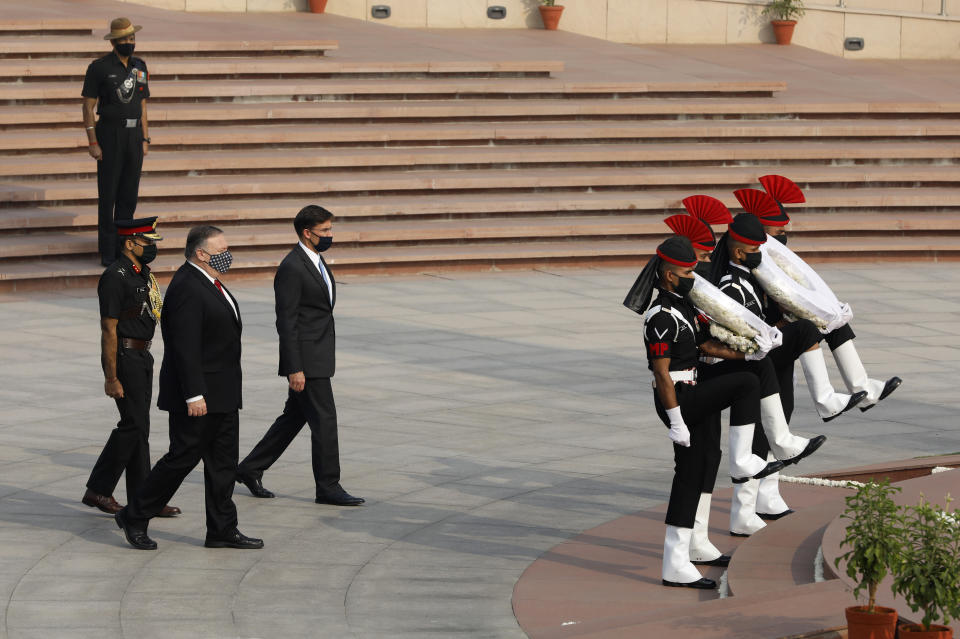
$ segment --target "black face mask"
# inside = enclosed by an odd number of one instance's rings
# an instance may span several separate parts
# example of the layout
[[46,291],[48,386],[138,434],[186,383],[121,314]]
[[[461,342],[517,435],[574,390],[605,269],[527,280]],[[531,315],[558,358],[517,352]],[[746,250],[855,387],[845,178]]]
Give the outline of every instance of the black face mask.
[[135,49],[135,43],[118,43],[114,45],[116,51],[119,56],[124,57],[128,57],[132,55]]
[[709,279],[711,270],[711,263],[709,262],[699,261],[695,268],[694,272],[698,275],[704,278]]
[[756,269],[760,264],[762,259],[762,255],[759,251],[751,253],[746,253],[742,263],[747,268],[751,270]]
[[679,281],[678,284],[674,286],[673,292],[682,297],[686,297],[691,291],[695,281],[693,277],[679,277]]
[[143,250],[142,255],[138,256],[138,260],[143,264],[147,264],[153,261],[157,256],[158,252],[158,248],[155,244],[153,245],[147,245],[142,247]]
[[317,242],[313,245],[316,250],[321,253],[329,249],[332,244],[332,236],[317,236]]
[[776,240],[782,244],[785,245],[787,244],[787,235],[788,234],[784,233],[783,234],[775,236],[773,236],[775,240]]

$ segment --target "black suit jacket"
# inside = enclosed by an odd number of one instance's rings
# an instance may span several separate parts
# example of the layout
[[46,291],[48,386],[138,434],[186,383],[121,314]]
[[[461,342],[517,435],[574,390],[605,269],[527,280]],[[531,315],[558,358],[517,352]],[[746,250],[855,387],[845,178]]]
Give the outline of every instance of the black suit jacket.
[[184,263],[175,274],[166,291],[161,317],[161,328],[165,349],[160,373],[158,403],[159,409],[176,412],[186,412],[186,399],[203,395],[209,413],[231,412],[242,407],[241,338],[242,325],[237,300],[230,295],[237,310],[236,316],[224,296],[206,276],[190,263]]
[[318,268],[313,265],[303,248],[298,245],[283,259],[274,278],[276,325],[279,337],[279,375],[284,376],[303,371],[307,378],[332,377],[335,372],[335,333],[333,311],[336,299],[336,286],[332,271],[321,257],[330,279],[333,290],[331,294]]

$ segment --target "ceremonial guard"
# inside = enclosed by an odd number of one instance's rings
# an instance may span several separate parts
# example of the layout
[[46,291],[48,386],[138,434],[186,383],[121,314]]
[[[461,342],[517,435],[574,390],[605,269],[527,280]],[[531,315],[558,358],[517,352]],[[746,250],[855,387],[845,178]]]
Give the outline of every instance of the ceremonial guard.
[[[82,503],[113,515],[123,507],[112,496],[121,475],[126,472],[126,488],[128,497],[133,496],[150,470],[149,438],[150,424],[149,419],[153,379],[153,359],[150,350],[157,322],[161,315],[162,302],[158,283],[149,266],[157,254],[156,242],[162,239],[156,229],[156,217],[117,222],[117,233],[121,242],[121,256],[103,272],[98,285],[101,333],[101,364],[104,375],[104,393],[115,400],[121,419],[112,432],[90,475]],[[170,517],[181,513],[177,507],[164,506],[159,516]]]
[[142,59],[133,56],[135,45],[135,33],[143,28],[126,18],[117,18],[110,23],[110,31],[103,39],[112,41],[113,49],[109,54],[92,62],[87,69],[82,90],[83,104],[83,121],[89,145],[89,153],[97,162],[98,204],[98,246],[103,266],[109,265],[116,257],[117,245],[114,235],[114,221],[131,219],[136,209],[143,158],[147,153],[150,140],[148,131],[147,100],[150,95],[147,65]]
[[[703,513],[703,489],[710,466],[709,452],[719,446],[718,437],[710,431],[710,421],[715,414],[727,407],[731,409],[731,424],[754,424],[759,420],[760,380],[757,375],[745,370],[721,374],[719,366],[704,378],[699,378],[697,364],[701,353],[726,359],[762,358],[765,353],[745,356],[712,339],[697,311],[687,297],[694,283],[693,271],[697,261],[692,245],[686,238],[677,236],[668,239],[658,246],[656,256],[648,262],[624,301],[624,305],[644,316],[644,340],[649,366],[654,376],[654,403],[658,415],[666,426],[674,449],[675,471],[667,514],[661,581],[667,586],[699,588],[716,588],[715,581],[703,577],[693,563],[726,566],[730,561],[706,539],[705,529],[697,551],[703,558],[691,562],[692,540],[699,513],[704,521],[709,513],[709,500]],[[757,476],[772,472],[783,466],[776,464],[763,467]],[[655,289],[657,293],[654,307],[650,307]]]
[[[866,396],[858,405],[861,411],[867,411],[896,390],[903,383],[899,376],[890,377],[886,382],[870,378],[867,373],[854,344],[855,334],[851,326],[847,323],[840,327],[826,334],[824,339],[830,348],[849,393],[866,392]],[[787,232],[785,226],[791,222],[784,206],[785,203],[805,203],[805,197],[797,185],[786,177],[775,175],[768,175],[760,178],[761,184],[778,207],[778,214],[761,215],[760,220],[764,225],[767,233],[783,244],[787,244]]]
[[[733,218],[728,208],[719,200],[713,197],[705,195],[696,195],[685,198],[682,203],[689,215],[700,222],[706,233],[698,242],[692,242],[699,261],[694,271],[702,277],[709,279],[710,271],[710,257],[716,246],[716,236],[711,226],[717,224],[729,224]],[[668,221],[669,226],[678,234],[684,234],[676,230]]]

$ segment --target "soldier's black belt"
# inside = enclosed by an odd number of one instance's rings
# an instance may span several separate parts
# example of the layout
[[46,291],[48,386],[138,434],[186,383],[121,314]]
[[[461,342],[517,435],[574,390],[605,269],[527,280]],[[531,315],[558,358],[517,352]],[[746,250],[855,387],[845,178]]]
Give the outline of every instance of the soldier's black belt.
[[98,125],[121,128],[137,128],[141,126],[141,120],[138,118],[131,119],[119,118],[100,118]]
[[144,340],[129,338],[121,338],[121,347],[127,349],[149,351],[152,344],[152,340]]

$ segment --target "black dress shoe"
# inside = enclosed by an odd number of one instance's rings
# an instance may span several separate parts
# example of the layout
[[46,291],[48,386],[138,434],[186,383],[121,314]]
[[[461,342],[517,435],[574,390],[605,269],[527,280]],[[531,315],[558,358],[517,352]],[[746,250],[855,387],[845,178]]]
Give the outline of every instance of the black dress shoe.
[[690,562],[696,565],[701,565],[721,567],[728,567],[731,560],[731,557],[727,555],[722,555],[716,559],[704,561],[692,560]]
[[852,409],[864,399],[867,395],[867,391],[860,391],[853,394],[845,407],[838,413],[821,419],[825,422],[829,422],[838,417],[842,414]]
[[902,379],[896,376],[894,376],[886,382],[885,386],[878,399],[877,402],[866,407],[861,407],[860,411],[865,412],[875,406],[898,388],[902,383]]
[[129,544],[137,549],[144,550],[153,550],[157,549],[157,544],[147,536],[146,531],[132,528],[126,520],[124,516],[124,511],[120,511],[115,514],[115,520],[119,528],[122,529]]
[[702,578],[694,582],[686,583],[675,582],[664,580],[661,581],[664,586],[675,587],[681,587],[699,589],[713,589],[717,588],[717,584],[714,580],[706,578]]
[[213,538],[208,536],[205,541],[205,547],[210,548],[258,549],[264,548],[264,543],[262,539],[251,538],[244,535],[235,529],[233,532],[224,537]]
[[770,462],[759,472],[751,477],[731,478],[733,484],[739,484],[745,483],[751,479],[761,479],[780,471],[784,468],[785,464],[779,460],[775,460]]
[[739,533],[731,531],[730,530],[729,535],[735,537],[746,538],[750,536],[750,534],[744,533]]
[[769,521],[774,521],[791,514],[795,512],[793,509],[788,509],[780,513],[775,514],[761,513],[758,512],[757,514],[762,520]]
[[340,491],[329,493],[319,496],[315,499],[315,503],[322,504],[326,504],[342,506],[358,506],[366,502],[363,498],[353,496],[341,489]]
[[236,479],[237,483],[240,483],[246,486],[254,497],[261,498],[274,498],[275,494],[263,487],[261,478],[255,478],[249,475],[242,474],[238,474]]
[[797,463],[804,458],[812,454],[823,445],[826,440],[826,436],[820,435],[811,439],[803,451],[798,455],[787,460],[783,460],[784,465],[789,465]]

